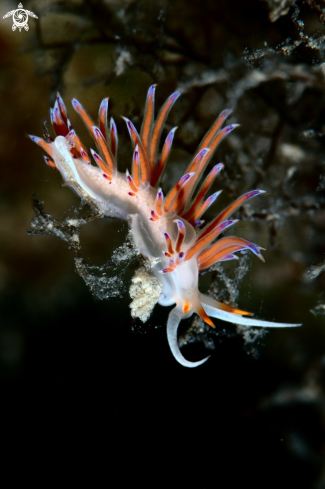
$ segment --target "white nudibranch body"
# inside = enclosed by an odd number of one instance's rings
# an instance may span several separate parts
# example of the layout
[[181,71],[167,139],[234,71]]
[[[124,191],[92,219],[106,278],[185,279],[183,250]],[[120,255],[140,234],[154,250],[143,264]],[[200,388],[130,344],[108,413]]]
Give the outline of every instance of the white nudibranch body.
[[155,84],[149,88],[143,123],[140,136],[129,119],[125,119],[134,148],[131,173],[119,173],[116,165],[118,141],[115,122],[111,118],[109,128],[107,121],[108,99],[102,101],[99,111],[99,123],[98,128],[78,101],[73,99],[72,104],[83,120],[96,144],[98,153],[91,149],[92,156],[97,166],[92,165],[88,152],[71,126],[64,103],[59,93],[51,113],[51,120],[57,136],[53,141],[48,135],[46,141],[35,136],[29,137],[44,149],[50,157],[44,157],[48,165],[59,170],[66,185],[70,186],[79,196],[98,208],[103,215],[129,220],[134,241],[140,253],[152,262],[152,273],[162,284],[162,291],[157,302],[163,306],[176,305],[169,315],[167,326],[167,337],[173,355],[180,364],[187,367],[195,367],[206,361],[190,362],[184,358],[178,347],[177,332],[180,321],[196,312],[208,325],[215,326],[209,317],[215,317],[230,322],[247,326],[282,327],[299,325],[269,322],[250,318],[251,314],[219,302],[199,292],[198,285],[199,272],[220,261],[236,259],[236,253],[250,249],[262,262],[261,247],[242,238],[228,236],[217,239],[224,230],[238,221],[227,219],[241,204],[264,191],[253,190],[240,197],[204,227],[200,218],[221,192],[217,192],[204,199],[215,178],[223,167],[221,163],[213,166],[199,190],[194,191],[219,143],[236,125],[221,127],[232,110],[223,111],[201,142],[184,175],[165,196],[158,184],[168,159],[176,127],[167,135],[161,152],[158,157],[159,144],[162,130],[171,107],[179,96],[179,92],[175,92],[168,99],[154,120],[154,104]]

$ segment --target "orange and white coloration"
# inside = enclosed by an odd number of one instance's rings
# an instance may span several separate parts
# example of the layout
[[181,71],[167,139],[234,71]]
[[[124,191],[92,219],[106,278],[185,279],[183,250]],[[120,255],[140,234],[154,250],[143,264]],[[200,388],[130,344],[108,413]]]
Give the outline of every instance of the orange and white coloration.
[[72,104],[87,127],[99,151],[89,150],[97,166],[92,165],[89,154],[70,124],[65,106],[59,93],[51,113],[52,124],[57,136],[54,141],[48,137],[47,141],[34,136],[29,136],[49,155],[44,157],[48,165],[59,170],[66,185],[70,186],[78,195],[94,205],[103,215],[129,220],[135,244],[142,255],[151,260],[153,274],[163,284],[158,303],[165,306],[176,304],[175,308],[170,312],[167,325],[167,337],[173,355],[180,364],[187,367],[194,367],[203,363],[206,359],[196,362],[188,362],[180,352],[177,340],[177,332],[180,321],[196,312],[204,321],[213,327],[212,317],[233,323],[249,326],[272,327],[299,326],[294,324],[275,323],[250,318],[251,314],[219,302],[199,292],[198,285],[199,272],[218,262],[237,258],[235,253],[250,250],[263,261],[262,248],[242,238],[228,236],[217,239],[224,230],[238,221],[228,219],[237,208],[249,199],[265,191],[253,190],[241,196],[209,223],[203,226],[202,215],[221,192],[216,192],[204,200],[215,178],[223,167],[223,163],[215,164],[197,192],[196,187],[218,145],[237,125],[229,125],[222,129],[223,123],[232,110],[224,110],[204,137],[181,179],[164,195],[159,183],[169,156],[176,127],[172,129],[167,136],[160,153],[159,146],[162,130],[169,112],[180,93],[176,92],[169,96],[155,120],[154,113],[155,84],[149,88],[142,127],[139,135],[131,120],[124,118],[134,147],[131,172],[119,173],[116,165],[118,140],[115,122],[111,118],[109,127],[107,121],[108,99],[103,100],[99,109],[99,123],[98,128],[79,102],[73,98]]

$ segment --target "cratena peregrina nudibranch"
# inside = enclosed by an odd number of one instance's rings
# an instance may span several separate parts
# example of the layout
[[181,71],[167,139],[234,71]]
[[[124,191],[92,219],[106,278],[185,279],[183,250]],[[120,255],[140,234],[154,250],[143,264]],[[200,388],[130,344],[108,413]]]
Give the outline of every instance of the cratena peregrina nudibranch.
[[180,94],[177,90],[168,98],[155,120],[154,113],[155,84],[149,88],[140,135],[130,120],[124,118],[133,144],[133,154],[131,172],[122,173],[117,170],[117,156],[118,140],[115,122],[111,117],[109,128],[107,122],[108,98],[103,100],[99,109],[99,126],[95,124],[82,106],[76,99],[71,100],[73,106],[87,127],[96,145],[97,151],[90,150],[96,166],[92,164],[87,150],[71,126],[64,103],[59,94],[51,111],[51,120],[56,136],[55,141],[48,137],[46,141],[34,136],[29,136],[49,155],[44,157],[48,165],[59,170],[65,182],[82,198],[93,204],[104,215],[129,220],[135,244],[142,255],[151,260],[153,274],[163,284],[158,303],[165,306],[176,305],[169,315],[167,326],[167,337],[173,355],[180,364],[187,367],[195,367],[205,362],[207,358],[196,362],[187,361],[180,352],[177,339],[177,332],[180,321],[196,312],[204,321],[213,327],[212,317],[240,325],[260,327],[286,327],[299,325],[270,322],[251,318],[249,313],[229,306],[199,292],[198,285],[199,272],[218,262],[235,259],[238,252],[249,250],[262,260],[261,247],[242,238],[228,236],[217,239],[224,230],[235,224],[237,220],[229,218],[241,205],[264,190],[253,190],[241,196],[210,222],[203,226],[202,215],[215,200],[220,192],[206,196],[214,180],[223,167],[223,163],[215,164],[197,191],[198,184],[218,145],[237,125],[233,124],[221,128],[232,110],[224,110],[204,137],[188,166],[185,173],[165,196],[159,184],[169,156],[176,128],[172,129],[167,136],[160,152],[159,148],[161,135],[168,113]]

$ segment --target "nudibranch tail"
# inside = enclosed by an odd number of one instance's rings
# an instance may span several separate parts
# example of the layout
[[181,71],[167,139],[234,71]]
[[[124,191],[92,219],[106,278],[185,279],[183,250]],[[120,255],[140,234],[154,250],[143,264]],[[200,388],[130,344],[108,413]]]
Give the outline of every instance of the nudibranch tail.
[[[223,128],[223,124],[232,111],[228,109],[223,111],[203,138],[183,175],[171,189],[164,194],[161,188],[157,188],[170,155],[176,127],[170,130],[160,151],[160,140],[167,117],[180,92],[174,92],[166,101],[155,118],[154,110],[156,84],[149,88],[140,135],[130,119],[124,118],[133,146],[131,172],[119,173],[117,166],[118,137],[116,125],[112,117],[108,128],[108,97],[100,103],[97,126],[78,100],[73,99],[72,104],[86,126],[96,145],[96,150],[87,150],[72,127],[62,98],[58,93],[54,105],[50,112],[51,122],[56,135],[54,141],[46,131],[44,139],[34,136],[29,137],[49,155],[44,157],[46,164],[59,170],[65,183],[103,215],[128,220],[136,247],[151,265],[153,275],[161,282],[162,291],[158,300],[159,304],[166,306],[176,304],[175,308],[170,312],[167,325],[167,337],[173,355],[181,365],[192,368],[204,363],[208,357],[198,362],[189,362],[183,357],[178,346],[177,333],[180,321],[191,316],[195,311],[209,326],[214,327],[213,318],[247,326],[274,327],[291,327],[300,325],[268,322],[250,318],[250,313],[220,302],[199,292],[198,285],[199,272],[207,269],[218,262],[238,259],[237,254],[249,250],[264,262],[261,252],[264,248],[240,237],[219,235],[238,221],[229,218],[239,207],[253,197],[262,194],[265,190],[253,190],[242,195],[203,227],[197,229],[205,223],[201,218],[206,211],[216,200],[221,190],[208,195],[209,189],[224,166],[221,162],[213,166],[199,188],[198,186],[218,145],[238,124],[231,124]],[[91,163],[90,152],[96,165]]]
[[177,334],[179,325],[184,316],[181,310],[174,308],[170,313],[168,318],[167,327],[167,337],[169,346],[173,355],[178,362],[184,367],[193,368],[201,365],[208,360],[209,356],[199,361],[195,362],[191,362],[185,359],[180,350],[178,344]]

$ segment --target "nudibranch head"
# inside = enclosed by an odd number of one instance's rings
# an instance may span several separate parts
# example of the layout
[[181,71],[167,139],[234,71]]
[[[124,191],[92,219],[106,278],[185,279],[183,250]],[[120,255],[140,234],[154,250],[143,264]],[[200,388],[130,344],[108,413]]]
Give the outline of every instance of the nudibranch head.
[[[59,94],[50,112],[51,120],[56,136],[54,140],[48,135],[43,139],[33,136],[29,137],[48,154],[44,158],[49,166],[59,170],[65,183],[69,186],[82,198],[98,209],[102,215],[116,217],[129,220],[134,241],[140,253],[150,261],[153,275],[162,283],[162,289],[158,302],[162,305],[176,305],[169,315],[167,326],[167,336],[172,353],[179,363],[187,367],[194,367],[203,363],[207,359],[197,362],[188,362],[180,352],[177,339],[177,332],[180,321],[196,312],[207,324],[214,326],[211,317],[246,326],[276,327],[299,326],[295,324],[274,323],[251,318],[249,313],[222,303],[198,291],[198,274],[218,262],[236,259],[239,252],[249,250],[264,262],[261,252],[263,248],[243,238],[232,236],[219,236],[228,228],[234,225],[238,220],[229,218],[239,207],[253,197],[262,194],[265,190],[253,190],[244,194],[215,217],[212,221],[205,224],[201,217],[222,191],[206,197],[212,184],[224,166],[221,162],[213,166],[198,190],[198,185],[219,144],[238,124],[231,124],[222,128],[225,121],[232,111],[227,109],[222,112],[204,137],[181,178],[165,195],[159,184],[169,158],[176,127],[169,132],[160,151],[160,141],[164,125],[170,110],[180,94],[177,90],[168,98],[155,119],[154,112],[155,85],[151,85],[148,92],[142,127],[139,135],[131,120],[124,118],[134,148],[130,170],[123,174],[117,170],[118,137],[115,121],[111,118],[108,125],[108,97],[100,104],[97,127],[79,102],[73,98],[72,105],[85,124],[96,146],[96,151],[92,149],[88,152],[71,125],[64,102]],[[92,164],[91,155],[96,165]]]

